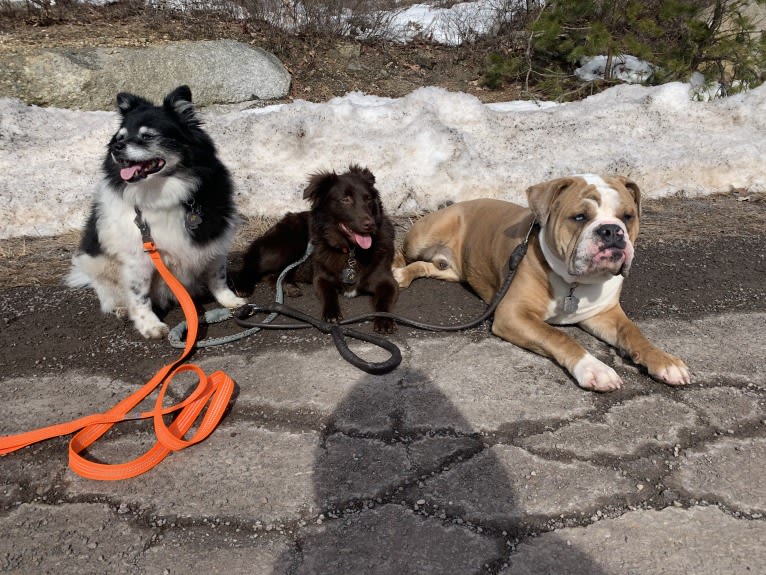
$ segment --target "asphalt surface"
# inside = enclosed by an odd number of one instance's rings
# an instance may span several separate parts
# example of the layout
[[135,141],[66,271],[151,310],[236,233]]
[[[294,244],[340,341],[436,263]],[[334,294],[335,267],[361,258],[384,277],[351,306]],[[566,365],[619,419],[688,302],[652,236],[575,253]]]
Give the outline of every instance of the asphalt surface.
[[[222,368],[238,383],[228,416],[206,442],[169,456],[158,467],[134,479],[115,482],[87,481],[67,469],[67,437],[50,440],[0,458],[0,571],[18,573],[488,574],[766,574],[766,316],[764,204],[728,201],[677,200],[645,209],[635,266],[624,290],[623,306],[655,344],[683,358],[692,369],[694,384],[681,390],[664,386],[576,328],[568,331],[624,377],[623,390],[605,395],[582,391],[556,364],[493,337],[485,326],[447,335],[402,328],[390,338],[402,348],[402,364],[384,376],[367,375],[341,360],[328,337],[313,330],[262,332],[240,342],[198,351],[193,359],[209,373]],[[4,366],[0,396],[4,409],[0,433],[7,435],[109,409],[178,354],[165,342],[146,342],[128,325],[99,313],[96,296],[53,283],[0,290],[0,362]],[[479,314],[484,305],[462,286],[420,279],[401,294],[396,311],[410,317],[455,324]],[[88,453],[106,463],[125,461],[147,450],[155,440],[149,423],[121,423]],[[347,315],[368,310],[369,301],[359,298],[341,302]],[[311,313],[318,307],[312,293],[288,302]],[[353,346],[368,359],[383,359],[369,344]],[[270,289],[259,285],[253,301],[270,302]],[[180,398],[192,382],[182,380],[173,391]],[[226,325],[211,327],[211,335],[235,330]],[[182,318],[176,309],[167,319],[173,325]]]

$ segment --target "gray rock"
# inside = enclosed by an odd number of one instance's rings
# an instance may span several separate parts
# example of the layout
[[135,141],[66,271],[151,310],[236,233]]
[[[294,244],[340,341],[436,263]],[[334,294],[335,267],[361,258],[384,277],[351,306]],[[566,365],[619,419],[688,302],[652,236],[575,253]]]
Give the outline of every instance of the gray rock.
[[258,99],[263,100],[281,99],[287,96],[291,80],[289,73],[275,56],[261,49],[230,40],[199,42],[181,42],[143,48],[44,49],[14,62],[17,76],[10,96],[19,98],[29,104],[45,106],[91,110],[110,110],[114,108],[115,95],[123,90],[157,101],[180,84],[191,86],[195,105],[229,104]]

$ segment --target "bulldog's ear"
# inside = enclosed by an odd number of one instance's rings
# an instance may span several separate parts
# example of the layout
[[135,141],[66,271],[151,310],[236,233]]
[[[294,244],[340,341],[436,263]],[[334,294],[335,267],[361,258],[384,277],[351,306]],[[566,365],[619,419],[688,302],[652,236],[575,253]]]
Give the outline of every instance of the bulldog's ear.
[[337,181],[339,176],[334,172],[323,171],[311,175],[308,186],[304,189],[303,199],[309,200],[313,207],[317,205],[330,189]]
[[561,178],[530,186],[526,191],[529,207],[539,224],[544,224],[548,219],[553,202],[559,193],[571,185],[575,181],[571,178]]
[[618,176],[618,178],[623,184],[633,197],[639,216],[641,213],[641,192],[638,185],[633,181],[626,177],[622,176]]

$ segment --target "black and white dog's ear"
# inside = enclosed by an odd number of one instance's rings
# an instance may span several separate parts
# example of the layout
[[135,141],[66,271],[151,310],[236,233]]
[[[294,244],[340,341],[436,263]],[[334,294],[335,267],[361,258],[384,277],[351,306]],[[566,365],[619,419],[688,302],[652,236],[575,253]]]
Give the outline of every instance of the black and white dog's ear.
[[192,96],[190,88],[186,84],[178,87],[165,97],[163,103],[164,108],[169,112],[177,114],[180,118],[188,123],[197,123],[194,113],[194,109],[192,103]]
[[334,172],[323,171],[314,174],[310,176],[309,183],[304,191],[303,198],[309,200],[313,206],[316,206],[328,192],[331,188],[338,180],[338,175]]
[[147,107],[152,106],[151,102],[143,98],[127,92],[122,92],[117,94],[116,98],[117,108],[120,113],[124,116],[133,110],[140,107]]
[[177,101],[183,100],[184,101],[190,103],[192,102],[192,94],[189,85],[181,85],[174,90],[166,96],[165,101],[167,103],[173,104]]

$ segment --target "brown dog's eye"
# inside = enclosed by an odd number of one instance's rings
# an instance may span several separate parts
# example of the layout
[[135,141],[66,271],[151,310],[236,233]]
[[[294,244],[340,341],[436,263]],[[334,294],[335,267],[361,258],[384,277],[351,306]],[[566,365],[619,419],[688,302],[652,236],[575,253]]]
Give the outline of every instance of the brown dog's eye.
[[623,222],[628,223],[633,220],[634,216],[633,214],[625,213],[622,218]]
[[353,201],[351,197],[349,196],[344,196],[340,201],[345,204],[351,204]]
[[585,213],[581,213],[574,215],[572,218],[573,221],[580,223],[586,221],[587,217]]

